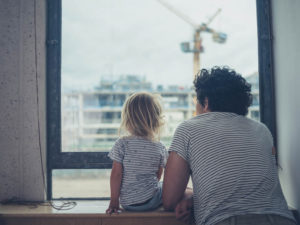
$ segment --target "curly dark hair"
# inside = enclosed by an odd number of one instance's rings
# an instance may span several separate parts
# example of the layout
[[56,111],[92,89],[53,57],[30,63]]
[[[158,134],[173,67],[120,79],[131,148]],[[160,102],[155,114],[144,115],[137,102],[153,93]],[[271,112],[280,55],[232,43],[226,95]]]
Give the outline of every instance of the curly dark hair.
[[194,85],[197,95],[197,99],[199,103],[203,106],[205,105],[205,99],[208,98],[208,107],[210,111],[215,112],[232,112],[241,115],[245,116],[248,112],[248,108],[252,103],[251,85],[239,74],[234,71],[234,70],[227,67],[213,67],[211,70],[203,69],[197,74],[194,80]]

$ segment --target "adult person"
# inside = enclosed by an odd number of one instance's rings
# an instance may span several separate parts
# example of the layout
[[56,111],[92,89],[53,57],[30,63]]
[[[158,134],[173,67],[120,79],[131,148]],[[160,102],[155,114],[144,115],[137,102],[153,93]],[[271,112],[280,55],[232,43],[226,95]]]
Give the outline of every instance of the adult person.
[[[252,102],[251,85],[240,75],[233,70],[226,67],[215,67],[210,70],[202,69],[200,73],[195,77],[194,84],[197,96],[196,111],[196,116],[180,124],[177,128],[170,147],[170,153],[165,172],[163,190],[163,205],[166,210],[175,210],[177,217],[187,221],[193,210],[197,225],[232,224],[283,224],[290,225],[295,224],[294,218],[288,208],[281,189],[278,177],[272,135],[264,124],[247,118],[248,108]],[[190,174],[193,182],[193,190],[186,189]]]

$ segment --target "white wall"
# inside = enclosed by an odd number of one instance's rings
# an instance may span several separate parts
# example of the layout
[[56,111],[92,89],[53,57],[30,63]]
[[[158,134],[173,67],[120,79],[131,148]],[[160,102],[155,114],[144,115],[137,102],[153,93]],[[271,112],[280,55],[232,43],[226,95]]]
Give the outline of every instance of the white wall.
[[282,168],[279,172],[282,187],[285,195],[290,206],[297,209],[300,214],[300,16],[299,12],[300,8],[300,0],[272,0],[274,44],[274,56],[276,91],[276,102],[277,124],[278,140],[279,162]]
[[[0,0],[0,111],[0,200],[16,197],[27,200],[44,200],[39,144],[38,125],[38,119],[40,120],[41,142],[43,157],[45,152],[45,41],[45,18],[46,0],[36,0],[36,6],[34,0]],[[39,91],[39,105],[37,105],[37,83]],[[36,80],[36,71],[38,78]]]

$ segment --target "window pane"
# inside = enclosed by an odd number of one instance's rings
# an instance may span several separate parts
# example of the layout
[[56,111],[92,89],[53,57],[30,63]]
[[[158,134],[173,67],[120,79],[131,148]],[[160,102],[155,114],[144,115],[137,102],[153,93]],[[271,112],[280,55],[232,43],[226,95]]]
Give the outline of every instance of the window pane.
[[[105,198],[110,197],[110,175],[111,169],[67,169],[63,170],[53,170],[52,175],[53,182],[52,184],[53,198],[101,198],[101,197]],[[188,187],[192,188],[192,180],[190,179],[188,183]],[[162,177],[161,181],[163,181],[163,173]]]
[[64,170],[53,170],[52,175],[52,184],[53,198],[91,198],[110,197],[110,189],[109,182],[111,169],[66,169]]
[[[163,4],[155,0],[91,0],[87,1],[77,0],[62,0],[62,131],[62,151],[82,152],[95,151],[109,151],[118,136],[118,130],[121,120],[121,112],[124,101],[132,93],[138,91],[146,91],[161,94],[165,111],[166,125],[161,140],[168,147],[175,130],[179,123],[192,117],[194,112],[192,80],[195,69],[208,68],[217,65],[221,66],[226,65],[235,69],[244,76],[253,84],[254,98],[248,116],[259,120],[258,76],[256,10],[255,1],[219,0],[212,1],[202,0],[190,0],[188,5],[186,1],[178,0],[164,0],[168,4]],[[187,20],[191,21],[199,27],[211,20],[205,32],[200,32],[199,42],[194,42],[196,31]]]

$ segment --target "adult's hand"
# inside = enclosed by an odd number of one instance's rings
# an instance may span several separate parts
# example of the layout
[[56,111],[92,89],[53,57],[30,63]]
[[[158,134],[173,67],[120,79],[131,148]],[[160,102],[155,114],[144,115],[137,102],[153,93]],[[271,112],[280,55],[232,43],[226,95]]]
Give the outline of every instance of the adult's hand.
[[186,223],[187,223],[191,224],[193,221],[193,200],[191,196],[190,198],[186,198],[181,200],[177,205],[175,209],[175,211],[176,219],[177,219]]

